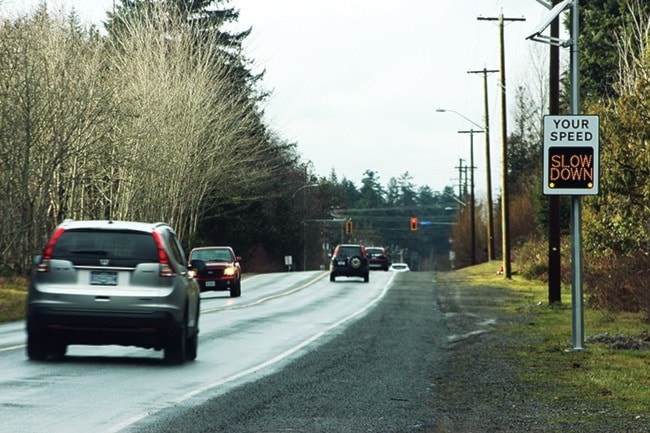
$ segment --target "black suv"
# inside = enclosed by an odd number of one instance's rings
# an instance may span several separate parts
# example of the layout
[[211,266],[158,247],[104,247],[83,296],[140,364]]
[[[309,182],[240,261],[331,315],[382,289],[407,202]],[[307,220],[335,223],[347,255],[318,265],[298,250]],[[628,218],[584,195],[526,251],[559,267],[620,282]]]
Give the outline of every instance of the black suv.
[[[167,224],[115,221],[72,221],[68,220],[56,228],[42,254],[34,258],[35,267],[30,281],[27,305],[27,352],[30,359],[36,360],[64,356],[69,344],[100,345],[108,344],[129,345],[164,350],[164,360],[174,364],[196,359],[200,297],[199,285],[191,275],[192,265],[188,266],[184,253],[175,232]],[[198,270],[203,263],[197,262]]]
[[330,281],[334,282],[337,276],[358,277],[362,277],[365,282],[369,282],[369,271],[368,260],[365,249],[362,245],[354,244],[340,244],[335,249],[330,264]]

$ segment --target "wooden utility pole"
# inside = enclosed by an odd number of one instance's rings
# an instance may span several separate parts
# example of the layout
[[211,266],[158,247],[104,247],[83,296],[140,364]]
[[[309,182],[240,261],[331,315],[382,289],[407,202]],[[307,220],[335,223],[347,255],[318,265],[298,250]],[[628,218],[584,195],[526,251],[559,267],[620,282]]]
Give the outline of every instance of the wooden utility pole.
[[478,133],[482,133],[485,131],[468,130],[470,131],[457,131],[463,134],[467,133],[470,134],[470,164],[469,168],[470,172],[470,205],[471,237],[471,264],[474,265],[477,263],[476,256],[476,246],[475,201],[475,189],[474,172],[475,168],[474,163],[474,134]]
[[487,85],[487,74],[499,72],[498,70],[488,70],[485,68],[482,70],[472,71],[468,71],[469,74],[483,74],[484,94],[484,121],[485,143],[486,170],[487,206],[487,258],[489,262],[495,259],[494,238],[493,207],[491,173],[490,139],[489,120],[488,88]]
[[509,204],[508,181],[507,129],[507,106],[505,56],[504,25],[505,21],[525,21],[525,18],[505,18],[502,13],[498,17],[492,18],[478,17],[478,20],[497,21],[499,26],[500,67],[501,107],[501,134],[502,138],[501,159],[502,196],[501,200],[502,222],[502,241],[503,261],[504,277],[509,279],[512,278],[509,227]]
[[[561,303],[561,255],[560,244],[561,240],[560,219],[560,196],[552,194],[549,198],[549,248],[548,252],[549,266],[548,296],[549,304]],[[560,114],[559,100],[560,82],[560,59],[559,46],[555,44],[550,44],[549,77],[549,115],[556,115]],[[559,17],[557,17],[550,23],[550,32],[551,38],[559,39]],[[561,0],[552,0],[552,6],[557,5]]]

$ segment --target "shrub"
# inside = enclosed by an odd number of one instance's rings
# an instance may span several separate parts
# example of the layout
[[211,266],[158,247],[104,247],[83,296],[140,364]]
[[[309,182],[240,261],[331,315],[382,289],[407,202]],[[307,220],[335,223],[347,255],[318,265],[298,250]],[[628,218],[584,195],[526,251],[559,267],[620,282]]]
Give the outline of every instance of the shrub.
[[650,271],[650,258],[644,255],[615,257],[611,256],[594,258],[590,259],[588,270],[584,275],[585,289],[590,306],[613,311],[644,312],[650,320],[650,295],[649,291]]
[[[534,240],[526,242],[514,250],[515,260],[518,266],[519,271],[524,278],[531,280],[539,280],[544,282],[548,282],[549,265],[548,258],[548,241]],[[561,262],[561,278],[563,284],[570,284],[571,279],[570,241],[568,237],[562,239],[561,246],[563,244]]]

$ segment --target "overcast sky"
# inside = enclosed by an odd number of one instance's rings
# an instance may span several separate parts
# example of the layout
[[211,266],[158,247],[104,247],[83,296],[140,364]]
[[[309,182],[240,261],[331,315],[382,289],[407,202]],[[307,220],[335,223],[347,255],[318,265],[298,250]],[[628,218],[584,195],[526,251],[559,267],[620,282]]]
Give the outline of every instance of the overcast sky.
[[[470,134],[458,134],[459,130],[479,129],[454,112],[438,113],[437,108],[453,110],[481,125],[483,121],[483,80],[481,74],[468,74],[469,70],[499,69],[499,28],[495,21],[479,21],[476,17],[495,18],[502,13],[507,18],[526,18],[524,22],[507,22],[505,28],[506,81],[509,98],[508,112],[514,108],[511,98],[517,86],[535,83],[535,63],[548,52],[548,46],[525,39],[549,12],[534,0],[232,0],[230,5],[240,10],[239,28],[253,27],[245,48],[257,69],[266,71],[263,87],[273,93],[265,106],[268,124],[284,138],[296,143],[303,160],[310,161],[316,174],[328,177],[333,168],[341,181],[344,176],[359,185],[365,170],[376,171],[382,185],[406,172],[410,173],[416,186],[428,185],[434,190],[457,184],[459,159],[470,160]],[[499,73],[488,75],[493,191],[499,195],[501,142],[500,131]],[[75,6],[82,20],[99,23],[113,4],[113,0],[48,0],[52,8]],[[485,192],[485,143],[483,135],[474,135],[475,182],[478,196]],[[40,0],[0,0],[0,7],[6,11],[24,10],[27,3],[36,4]]]

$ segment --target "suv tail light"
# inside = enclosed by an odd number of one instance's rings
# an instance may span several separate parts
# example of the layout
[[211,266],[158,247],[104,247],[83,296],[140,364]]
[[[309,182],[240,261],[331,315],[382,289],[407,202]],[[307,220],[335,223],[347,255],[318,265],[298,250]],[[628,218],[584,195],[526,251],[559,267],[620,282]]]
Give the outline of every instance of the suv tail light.
[[37,272],[49,272],[49,262],[52,257],[54,247],[61,236],[65,230],[65,229],[61,227],[56,230],[53,234],[48,243],[44,251],[40,261],[37,265]]
[[176,276],[176,272],[172,265],[166,252],[164,248],[163,242],[160,234],[154,231],[152,234],[155,240],[158,250],[159,272],[159,276],[164,277],[172,277]]

